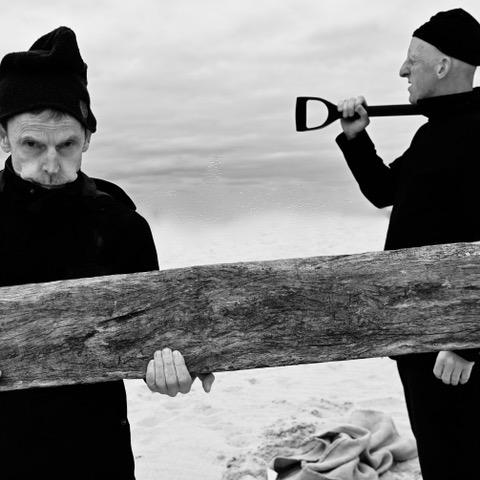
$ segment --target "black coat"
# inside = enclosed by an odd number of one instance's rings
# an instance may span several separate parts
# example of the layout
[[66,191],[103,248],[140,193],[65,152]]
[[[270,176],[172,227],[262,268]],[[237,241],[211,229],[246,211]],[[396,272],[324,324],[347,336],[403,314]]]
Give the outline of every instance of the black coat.
[[[350,168],[366,198],[379,208],[393,205],[385,245],[387,250],[446,243],[479,241],[480,237],[480,150],[480,90],[475,88],[472,92],[429,98],[419,101],[419,105],[429,119],[417,132],[405,153],[388,166],[384,165],[367,133],[363,132],[350,142],[343,133],[336,141],[342,150]],[[456,352],[470,360],[478,360],[477,349]]]
[[[23,180],[14,173],[9,159],[0,175],[0,286],[114,274],[156,270],[158,266],[156,251],[148,223],[135,210],[134,204],[120,188],[104,180],[92,179],[80,172],[77,180],[58,190],[46,190]],[[134,465],[130,442],[130,431],[127,419],[126,396],[122,380],[104,383],[0,392],[0,479],[5,480],[38,478],[61,479],[118,479],[132,480],[134,476]]]

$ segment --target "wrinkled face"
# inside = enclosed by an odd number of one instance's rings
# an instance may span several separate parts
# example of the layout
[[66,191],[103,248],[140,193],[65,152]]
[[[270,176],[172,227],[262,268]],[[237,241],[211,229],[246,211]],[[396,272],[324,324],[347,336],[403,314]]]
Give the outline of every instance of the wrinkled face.
[[413,37],[408,50],[407,58],[402,65],[399,73],[401,77],[407,78],[410,84],[408,90],[410,94],[409,99],[410,103],[416,104],[418,99],[434,96],[437,94],[438,84],[438,79],[435,60],[436,54],[434,47],[420,39]]
[[81,166],[82,155],[89,147],[90,133],[85,131],[81,124],[74,118],[68,115],[52,117],[46,111],[38,114],[24,113],[9,119],[6,132],[2,127],[0,134],[0,145],[5,152],[11,154],[13,167],[16,173],[23,179],[49,189],[59,188],[68,183],[75,181]]

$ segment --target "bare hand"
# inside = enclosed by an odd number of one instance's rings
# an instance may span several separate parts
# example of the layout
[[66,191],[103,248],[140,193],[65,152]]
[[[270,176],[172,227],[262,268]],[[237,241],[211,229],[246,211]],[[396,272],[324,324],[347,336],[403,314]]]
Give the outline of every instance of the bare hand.
[[435,376],[443,381],[443,383],[453,385],[463,384],[467,383],[470,377],[473,366],[475,362],[469,362],[453,352],[449,351],[440,351],[437,356],[433,372]]
[[[341,124],[347,138],[350,140],[354,138],[369,125],[370,121],[366,109],[363,107],[367,105],[365,98],[362,95],[357,97],[343,100],[338,103],[337,107],[338,111],[342,113]],[[356,119],[351,118],[356,114],[360,117]]]
[[[148,363],[146,374],[146,383],[151,391],[168,395],[172,397],[176,396],[179,392],[185,394],[190,391],[194,378],[192,378],[187,368],[183,357],[178,350],[173,351],[168,348],[154,352],[154,358]],[[202,382],[203,389],[209,393],[214,380],[214,374],[198,375]]]

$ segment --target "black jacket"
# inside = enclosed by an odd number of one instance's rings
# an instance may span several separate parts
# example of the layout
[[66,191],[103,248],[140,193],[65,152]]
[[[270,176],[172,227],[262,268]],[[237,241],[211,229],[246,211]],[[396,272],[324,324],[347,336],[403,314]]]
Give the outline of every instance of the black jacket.
[[[366,198],[379,208],[393,205],[385,245],[387,250],[446,243],[478,241],[480,236],[480,90],[476,88],[471,92],[423,99],[417,103],[428,118],[428,122],[420,127],[405,153],[388,166],[384,165],[367,133],[363,132],[350,142],[343,133],[337,137],[337,142],[343,152],[349,166]],[[478,360],[478,348],[456,352],[470,360]]]
[[[148,223],[135,211],[135,205],[119,187],[103,180],[89,178],[80,172],[76,181],[58,190],[47,190],[25,181],[15,174],[8,158],[4,171],[0,171],[0,286],[13,285],[94,276],[156,270],[158,265],[154,243]],[[134,465],[130,442],[130,431],[127,419],[126,396],[122,380],[104,383],[0,392],[0,479],[5,480],[37,478],[62,479],[113,479],[132,480],[134,476]]]

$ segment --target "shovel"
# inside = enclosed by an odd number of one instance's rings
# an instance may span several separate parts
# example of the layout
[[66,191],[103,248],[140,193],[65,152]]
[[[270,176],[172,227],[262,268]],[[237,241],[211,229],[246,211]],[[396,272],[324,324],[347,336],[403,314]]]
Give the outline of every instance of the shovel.
[[[322,98],[316,97],[297,97],[296,102],[296,111],[295,115],[296,121],[296,130],[300,132],[303,131],[314,130],[323,128],[342,117],[342,113],[337,111],[337,106],[330,102]],[[392,105],[364,106],[369,116],[392,116],[415,115],[423,114],[416,105],[406,104],[400,104],[398,105]],[[319,101],[323,103],[327,110],[327,118],[322,124],[312,127],[307,127],[307,102],[310,100]],[[355,120],[355,116],[351,118]]]

